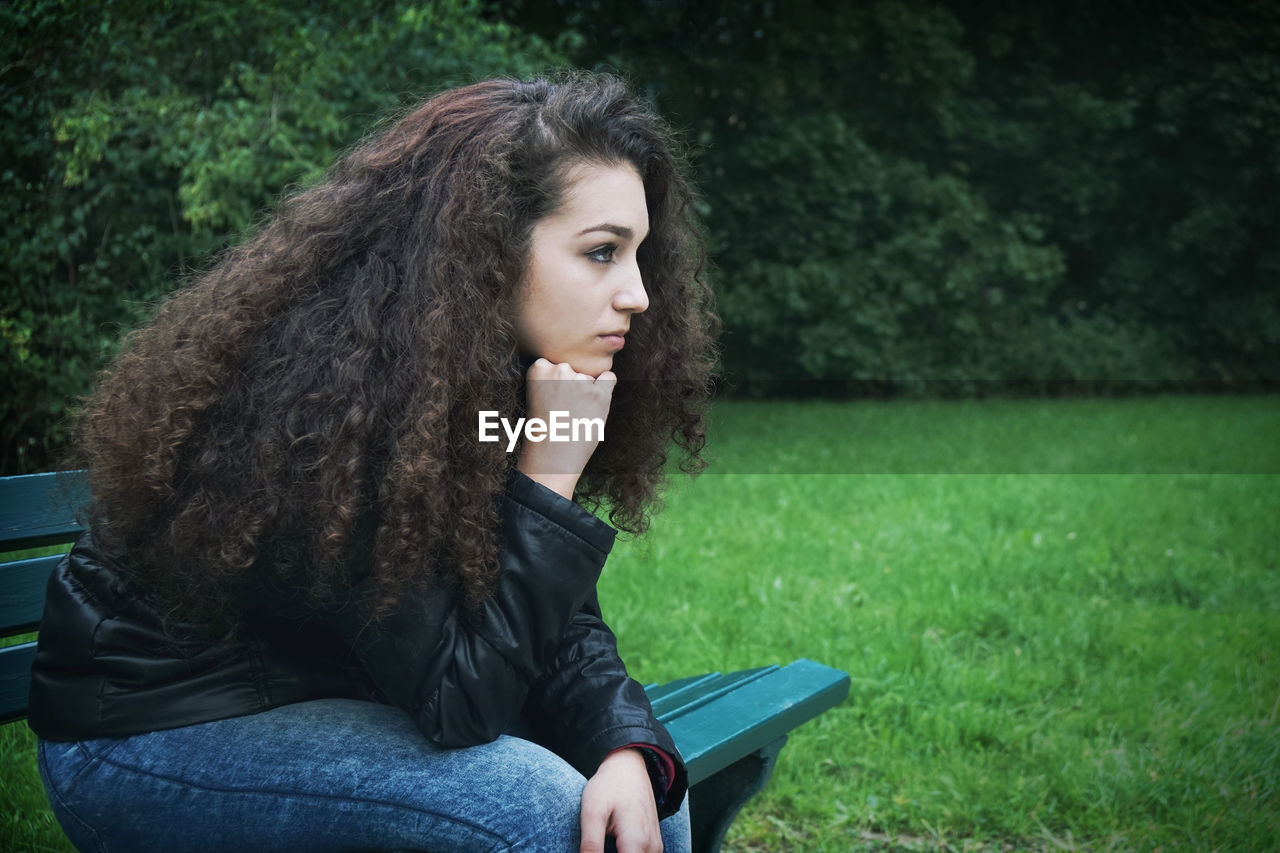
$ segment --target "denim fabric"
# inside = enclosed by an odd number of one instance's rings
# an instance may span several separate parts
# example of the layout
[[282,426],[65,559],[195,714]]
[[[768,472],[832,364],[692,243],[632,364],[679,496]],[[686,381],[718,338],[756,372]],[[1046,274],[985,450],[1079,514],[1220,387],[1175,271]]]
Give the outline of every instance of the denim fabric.
[[[40,741],[40,769],[53,809],[69,838],[80,851],[297,851],[408,850],[447,853],[454,851],[577,851],[579,843],[579,806],[585,778],[559,757],[531,741],[505,734],[493,743],[462,749],[441,749],[427,742],[406,714],[390,706],[339,698],[291,704],[262,713],[140,735],[75,742]],[[690,848],[687,802],[679,813],[661,823],[666,852],[682,853]]]

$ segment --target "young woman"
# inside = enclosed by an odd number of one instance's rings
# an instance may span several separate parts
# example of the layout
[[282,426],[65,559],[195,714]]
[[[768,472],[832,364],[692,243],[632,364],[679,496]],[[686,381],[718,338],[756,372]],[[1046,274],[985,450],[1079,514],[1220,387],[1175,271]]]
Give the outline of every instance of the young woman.
[[[674,441],[688,471],[699,469],[716,322],[700,271],[703,248],[690,213],[691,195],[659,121],[609,76],[570,74],[553,80],[485,82],[440,94],[340,160],[323,183],[284,202],[270,223],[163,305],[151,323],[131,336],[84,409],[80,438],[93,492],[89,530],[51,578],[31,689],[30,724],[40,738],[40,767],[55,814],[80,850],[601,850],[610,837],[621,851],[687,850],[686,776],[679,754],[620,660],[594,589],[616,531],[593,513],[606,506],[611,524],[635,534],[645,531]],[[606,425],[554,440],[480,441],[480,412],[516,419],[601,419]]]

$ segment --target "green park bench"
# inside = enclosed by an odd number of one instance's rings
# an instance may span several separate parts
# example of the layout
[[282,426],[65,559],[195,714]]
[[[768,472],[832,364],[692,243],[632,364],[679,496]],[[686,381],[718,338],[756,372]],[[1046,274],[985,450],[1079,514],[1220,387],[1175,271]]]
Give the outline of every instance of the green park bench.
[[[694,851],[717,851],[740,808],[766,785],[789,731],[843,701],[849,690],[848,674],[803,658],[783,667],[770,666],[726,674],[715,673],[645,686],[656,714],[669,731],[688,765]],[[74,511],[87,500],[87,487],[80,471],[0,478],[0,553],[71,543],[82,529]],[[47,581],[61,554],[0,562],[0,638],[38,631]],[[22,719],[26,715],[31,664],[37,643],[25,642],[0,648],[0,724]]]

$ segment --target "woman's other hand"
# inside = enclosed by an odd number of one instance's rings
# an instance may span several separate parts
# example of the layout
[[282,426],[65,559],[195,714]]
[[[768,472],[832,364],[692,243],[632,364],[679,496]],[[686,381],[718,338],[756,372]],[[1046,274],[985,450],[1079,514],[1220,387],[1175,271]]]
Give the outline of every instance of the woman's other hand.
[[537,442],[525,439],[517,467],[525,475],[571,500],[577,481],[602,437],[617,379],[612,371],[604,371],[597,378],[577,372],[567,363],[554,364],[544,358],[538,358],[530,367],[527,374],[527,417],[549,423],[553,412],[567,412],[568,424],[578,419],[598,419],[600,426],[571,430],[568,441],[553,441],[548,438]]
[[580,813],[582,840],[580,853],[603,853],[606,835],[614,836],[618,853],[661,853],[663,845],[651,783],[644,757],[638,749],[628,748],[611,753],[601,764],[584,789]]

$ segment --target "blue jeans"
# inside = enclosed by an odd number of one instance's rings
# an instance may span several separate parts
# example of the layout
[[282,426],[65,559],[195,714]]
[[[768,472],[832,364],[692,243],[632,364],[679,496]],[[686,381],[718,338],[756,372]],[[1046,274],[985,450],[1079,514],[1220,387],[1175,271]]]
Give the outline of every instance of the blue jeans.
[[[446,853],[460,851],[578,851],[579,809],[585,778],[555,754],[530,741],[506,735],[489,744],[458,750],[439,749],[426,741],[406,714],[388,705],[329,698],[285,706],[264,713],[128,737],[39,744],[39,766],[53,810],[73,844],[81,851],[272,851],[407,850]],[[690,849],[687,800],[681,812],[661,823],[665,851],[681,853]]]

